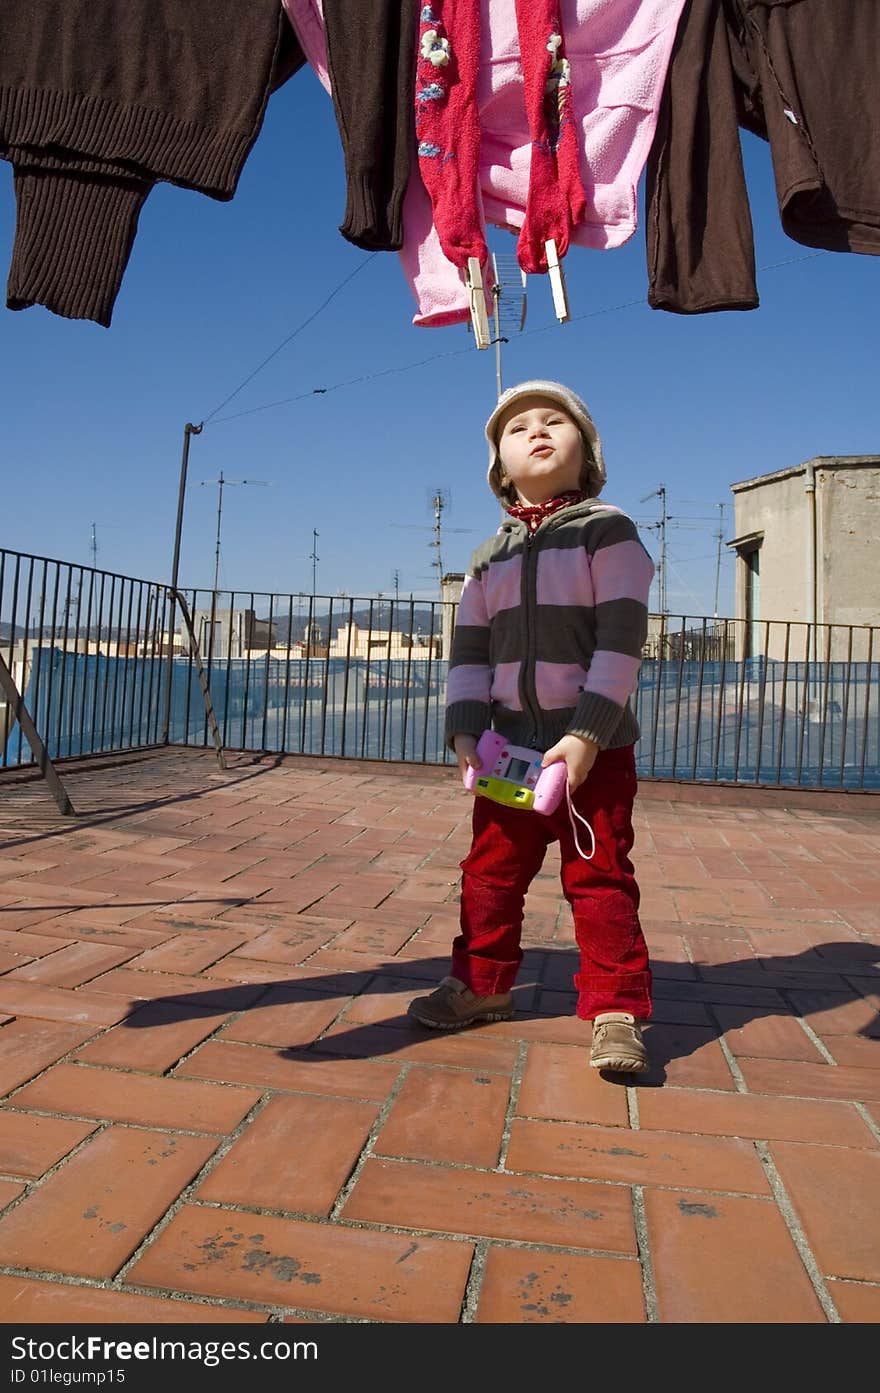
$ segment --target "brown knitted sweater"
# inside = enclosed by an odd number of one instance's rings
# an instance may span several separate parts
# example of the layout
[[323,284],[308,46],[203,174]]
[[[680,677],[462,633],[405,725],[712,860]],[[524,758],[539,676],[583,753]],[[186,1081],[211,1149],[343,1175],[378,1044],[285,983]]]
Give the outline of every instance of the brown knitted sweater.
[[0,46],[0,155],[14,164],[17,222],[6,302],[14,310],[40,303],[58,314],[108,325],[133,241],[140,209],[153,183],[162,179],[224,200],[233,197],[243,164],[260,128],[268,95],[303,63],[303,56],[278,0],[96,0],[6,0]]

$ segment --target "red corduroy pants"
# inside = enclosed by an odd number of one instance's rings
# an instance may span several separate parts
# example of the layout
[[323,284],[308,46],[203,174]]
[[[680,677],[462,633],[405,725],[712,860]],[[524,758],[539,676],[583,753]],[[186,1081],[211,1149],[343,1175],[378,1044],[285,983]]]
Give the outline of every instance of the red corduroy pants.
[[[566,799],[551,816],[507,807],[480,796],[474,799],[472,847],[461,866],[460,935],[454,940],[451,972],[478,994],[502,993],[512,989],[523,956],[520,944],[525,895],[552,842],[560,843],[562,890],[572,909],[580,964],[574,982],[578,992],[577,1016],[588,1020],[603,1012],[621,1010],[646,1020],[651,1014],[651,978],[647,948],[638,917],[640,895],[629,853],[633,846],[632,810],[637,784],[633,746],[600,751],[588,777],[573,796],[574,808],[591,824],[597,848],[589,862],[577,853]],[[578,838],[584,851],[590,853],[589,832],[578,822]]]

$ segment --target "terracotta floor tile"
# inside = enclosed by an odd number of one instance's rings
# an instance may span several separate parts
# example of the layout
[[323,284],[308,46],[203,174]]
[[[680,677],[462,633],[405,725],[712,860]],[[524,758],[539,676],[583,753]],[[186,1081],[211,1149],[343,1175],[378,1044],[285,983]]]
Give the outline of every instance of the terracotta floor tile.
[[842,1065],[869,1069],[880,1070],[880,1039],[863,1036],[852,1038],[833,1034],[823,1041],[838,1065]]
[[509,1081],[501,1075],[455,1072],[431,1068],[410,1072],[376,1140],[374,1151],[381,1155],[493,1167],[498,1161],[509,1092]]
[[880,1070],[845,1066],[782,1061],[741,1059],[739,1064],[749,1090],[756,1093],[861,1101],[880,1100]]
[[333,943],[348,921],[328,919],[323,927],[295,927],[273,928],[249,940],[241,953],[253,961],[265,960],[280,963],[298,964],[329,942]]
[[359,919],[340,934],[335,941],[336,946],[345,950],[373,954],[376,958],[395,954],[416,932],[416,923],[388,924],[367,923]]
[[670,1088],[641,1091],[638,1097],[641,1129],[660,1129],[675,1132],[750,1138],[758,1140],[795,1140],[822,1144],[873,1149],[880,1145],[851,1103],[773,1097],[739,1093],[726,1094]]
[[794,1007],[820,1036],[861,1034],[880,1039],[880,1019],[874,1006],[860,995],[796,989],[787,994]]
[[406,1011],[411,999],[426,994],[426,986],[424,980],[386,975],[375,977],[364,992],[353,998],[344,1018],[345,1022],[363,1025],[393,1025],[397,1028],[411,1029],[411,1023],[406,1016]]
[[98,1278],[112,1276],[207,1160],[217,1144],[214,1138],[181,1136],[113,1126],[95,1137],[72,1159],[0,1221],[0,1264]]
[[0,1209],[4,1208],[22,1193],[25,1187],[23,1183],[5,1179],[0,1180]]
[[11,1021],[0,1030],[0,1093],[4,1094],[41,1072],[45,1068],[90,1038],[94,1031],[94,1027],[24,1018]]
[[244,1310],[229,1306],[218,1306],[184,1300],[165,1300],[122,1290],[83,1286],[0,1275],[0,1321],[21,1324],[94,1323],[110,1324],[221,1323],[266,1323],[269,1313]]
[[477,1323],[640,1323],[646,1320],[640,1267],[637,1261],[489,1246],[476,1316]]
[[206,984],[219,985],[232,983],[261,985],[267,987],[295,984],[312,987],[316,994],[344,996],[359,989],[372,975],[371,970],[362,970],[356,982],[352,976],[352,983],[344,990],[331,986],[334,981],[347,982],[347,974],[340,974],[336,980],[323,972],[301,964],[278,963],[268,960],[258,961],[247,958],[245,945],[241,954],[233,954],[205,969],[202,978]]
[[233,987],[229,981],[204,976],[151,972],[124,967],[112,970],[90,984],[90,991],[98,1000],[105,991],[115,997],[123,997],[134,1004],[140,1001],[167,1001],[179,1006],[231,1011],[243,1010],[257,1000],[265,989],[262,984],[238,983]]
[[369,1159],[343,1209],[341,1217],[412,1228],[627,1253],[636,1252],[630,1192],[624,1187],[527,1178],[493,1172]]
[[712,1004],[752,1006],[762,1008],[768,1011],[774,1008],[785,1012],[786,1006],[780,993],[770,986],[754,985],[750,983],[733,984],[714,980],[703,980],[691,982],[659,977],[654,981],[653,990],[655,1002],[661,1000],[679,1000],[687,1002],[707,1002]]
[[0,947],[21,957],[38,958],[57,951],[75,942],[73,935],[52,937],[42,933],[32,933],[25,930],[7,931],[4,922],[4,911],[0,908]]
[[541,1011],[535,1014],[525,1013],[520,1008],[511,1020],[498,1023],[492,1027],[494,1036],[516,1041],[588,1048],[591,1036],[591,1025],[577,1018],[566,1000],[565,1008],[558,1009],[554,993],[542,989],[541,994]]
[[513,1119],[506,1169],[635,1184],[671,1186],[690,1189],[733,1191],[761,1196],[771,1190],[755,1148],[749,1141],[701,1136],[685,1137],[670,1132],[636,1131],[562,1123]]
[[182,932],[162,944],[149,949],[140,954],[136,963],[138,970],[165,971],[187,974],[200,972],[204,968],[237,949],[246,939],[246,935],[231,930],[219,928],[204,932]]
[[258,1004],[244,1011],[221,1032],[220,1039],[258,1044],[301,1048],[313,1042],[334,1020],[344,1006],[344,998],[319,996],[312,992],[291,990],[287,987],[276,987],[267,992]]
[[822,1147],[790,1142],[773,1142],[770,1151],[822,1272],[829,1275],[880,1282],[880,1209],[876,1200],[880,1192],[880,1151]]
[[[101,922],[92,914],[84,912],[65,916],[65,934],[70,940],[95,942],[131,949],[136,952],[155,946],[165,940],[173,930],[166,925],[151,928],[150,923],[155,922],[153,914],[147,915],[141,910],[137,917],[137,922],[121,925]],[[54,937],[52,924],[33,926],[31,933],[33,937],[46,936]]]
[[[377,1144],[409,1159],[371,1158],[358,1183],[391,1166],[423,1178],[407,1205],[433,1204],[432,1221],[445,1222],[458,1201],[433,1191],[451,1177],[491,1226],[558,1223],[552,1239],[489,1252],[479,1319],[519,1321],[594,1318],[612,1275],[627,1278],[637,1321],[643,1318],[628,1193],[637,1176],[649,1196],[685,1185],[691,1225],[722,1192],[704,1187],[752,1183],[718,1162],[752,1155],[752,1140],[865,1158],[880,1155],[880,1100],[871,1083],[880,1035],[880,931],[877,821],[867,804],[833,794],[789,808],[778,796],[647,782],[636,815],[645,926],[655,967],[655,1010],[650,1034],[660,1067],[633,1092],[585,1067],[590,1028],[574,1016],[576,951],[554,863],[539,874],[527,900],[515,1021],[447,1038],[415,1030],[403,1013],[409,1000],[444,976],[457,923],[458,863],[468,851],[470,800],[459,790],[457,771],[292,757],[231,756],[228,774],[219,774],[212,751],[174,750],[67,768],[75,804],[118,802],[121,814],[94,827],[59,827],[15,856],[0,854],[0,990],[44,993],[0,1003],[0,1083],[14,1089],[50,1069],[45,1087],[100,1074],[109,1119],[140,1110],[140,1128],[186,1088],[224,1096],[273,1093],[210,1183],[260,1184],[273,1201],[270,1163],[298,1162],[286,1189],[293,1200],[299,1175],[314,1204],[330,1205],[365,1131],[312,1123],[319,1112],[372,1118],[395,1085],[403,1085]],[[92,1123],[22,1112],[23,1091],[0,1110],[0,1195],[26,1211],[44,1186],[20,1194],[17,1187],[58,1164],[54,1184],[79,1160],[101,1138]],[[625,1200],[626,1255],[611,1260],[569,1253],[571,1225],[557,1219],[569,1190]],[[535,1201],[496,1192],[510,1181],[540,1181],[544,1172],[494,1172],[501,1108],[517,1062],[525,1062],[509,1155],[531,1168],[551,1164],[564,1172]],[[45,1033],[70,1028],[17,1010],[64,1011],[93,997],[124,1010],[116,1025],[89,1023],[64,1042]],[[284,1109],[308,1119],[277,1144],[267,1131],[252,1165],[245,1152]],[[731,1271],[748,1271],[737,1244],[762,1260],[762,1229],[745,1225],[731,1247]],[[828,1283],[855,1305],[880,1283],[833,1280]],[[318,1321],[363,1314],[331,1303],[313,1308]],[[721,1045],[733,1052],[751,1091],[739,1092]],[[779,1214],[774,1202],[755,1197],[738,1214]],[[279,1299],[300,1312],[279,1269]],[[637,1102],[640,1127],[630,1130],[627,1096]],[[343,1219],[307,1227],[352,1232]],[[770,1259],[778,1264],[777,1228],[770,1229]],[[441,1244],[468,1251],[470,1234]],[[396,1320],[386,1305],[366,1319]],[[685,1264],[684,1291],[699,1287]],[[724,1275],[726,1244],[712,1263]],[[495,1099],[487,1116],[477,1093]]]
[[351,1172],[378,1114],[378,1104],[356,1102],[332,1097],[276,1096],[255,1118],[197,1190],[196,1199],[289,1211],[318,1216],[328,1215],[340,1189]]
[[77,1052],[75,1058],[90,1064],[100,1064],[162,1074],[199,1043],[217,1030],[228,1017],[226,1013],[212,1013],[198,1008],[178,1006],[159,1001],[137,1006],[125,1020]]
[[712,1026],[713,1022],[708,1005],[703,1003],[676,999],[659,999],[655,997],[653,1001],[652,1023],[656,1025],[668,1024],[673,1025]]
[[317,1047],[322,1054],[338,1054],[345,1057],[362,1058],[391,1055],[398,1061],[425,1064],[444,1064],[457,1067],[495,1072],[509,1072],[513,1067],[516,1056],[516,1042],[497,1037],[491,1025],[458,1032],[451,1039],[446,1033],[415,1028],[409,1031],[370,1025],[349,1025],[343,1020],[327,1031]]
[[774,1203],[755,1199],[648,1189],[644,1196],[660,1321],[668,1323],[823,1323],[826,1319],[795,1246]]
[[678,1087],[701,1087],[734,1091],[734,1080],[717,1038],[717,1031],[710,1028],[683,1026],[652,1022],[645,1031],[645,1040],[651,1062],[649,1072],[636,1076],[634,1083],[643,1088],[653,1087],[662,1082]]
[[184,1206],[129,1272],[131,1283],[335,1313],[369,1320],[441,1323],[458,1322],[473,1250],[470,1243],[353,1229],[334,1225]]
[[229,1083],[250,1083],[261,1089],[287,1090],[354,1098],[384,1100],[400,1073],[399,1063],[368,1060],[329,1059],[246,1044],[209,1042],[194,1053],[179,1069],[178,1076],[213,1079]]
[[94,1124],[66,1119],[42,1117],[25,1112],[6,1109],[0,1111],[0,1169],[3,1173],[33,1178],[41,1176],[94,1130]]
[[598,1071],[589,1068],[587,1050],[538,1043],[529,1046],[516,1109],[518,1115],[624,1127],[629,1126],[625,1089],[608,1083]]
[[23,981],[46,984],[57,987],[75,987],[126,961],[135,955],[136,950],[92,942],[86,943],[77,942],[69,945],[35,962],[17,967],[6,975],[3,981]]
[[849,1323],[880,1324],[880,1285],[872,1285],[843,1281],[828,1282],[829,1292],[843,1321]]
[[79,1064],[67,1063],[54,1066],[15,1096],[16,1106],[120,1122],[143,1124],[147,1126],[225,1134],[234,1129],[260,1096],[257,1089],[222,1087],[174,1078],[160,1078]]
[[78,991],[11,980],[7,976],[0,979],[0,1010],[11,1015],[52,1021],[88,1024],[95,1028],[115,1024],[125,1016],[130,1008],[127,1001],[109,997],[92,989]]
[[725,1041],[734,1056],[745,1056],[823,1062],[823,1057],[796,1018],[785,1014],[762,1015],[747,1008],[724,1006],[715,1006],[713,1012],[724,1032]]

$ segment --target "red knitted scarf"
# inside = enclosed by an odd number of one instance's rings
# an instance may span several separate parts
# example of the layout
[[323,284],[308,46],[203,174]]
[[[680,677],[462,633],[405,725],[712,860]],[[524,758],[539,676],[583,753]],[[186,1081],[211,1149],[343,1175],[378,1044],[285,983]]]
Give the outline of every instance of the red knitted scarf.
[[512,516],[525,522],[529,533],[535,532],[543,520],[563,507],[586,499],[589,495],[583,490],[568,490],[556,497],[537,505],[515,504],[509,504],[505,505],[507,512]]

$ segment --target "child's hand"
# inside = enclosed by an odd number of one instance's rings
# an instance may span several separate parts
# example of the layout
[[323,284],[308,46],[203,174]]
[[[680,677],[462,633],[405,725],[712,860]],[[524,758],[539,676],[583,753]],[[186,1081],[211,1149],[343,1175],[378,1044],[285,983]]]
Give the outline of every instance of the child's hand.
[[453,737],[453,744],[460,772],[463,778],[468,767],[478,770],[482,767],[482,762],[476,751],[477,741],[476,737],[466,734],[460,734]]
[[566,735],[545,753],[542,760],[542,768],[556,762],[564,760],[567,769],[569,791],[573,794],[586,779],[600,750],[599,746],[591,740],[575,735]]

